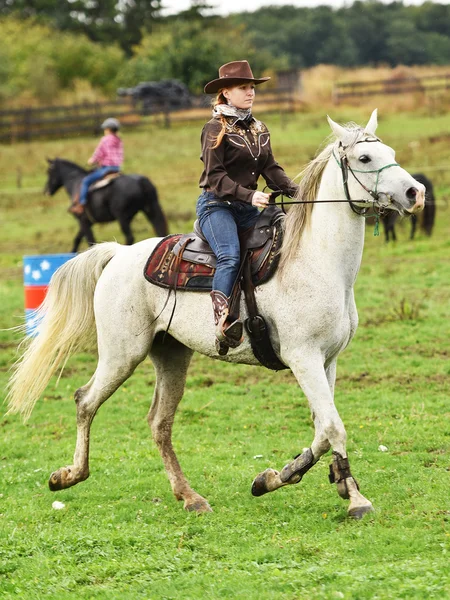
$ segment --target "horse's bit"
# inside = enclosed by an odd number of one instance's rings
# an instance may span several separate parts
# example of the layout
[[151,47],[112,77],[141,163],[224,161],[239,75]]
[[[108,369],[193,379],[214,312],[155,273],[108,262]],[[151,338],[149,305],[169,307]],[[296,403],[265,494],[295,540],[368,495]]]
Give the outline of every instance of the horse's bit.
[[[352,210],[357,214],[363,216],[370,216],[366,214],[371,207],[358,207],[351,198],[348,187],[348,173],[349,171],[365,191],[368,192],[375,202],[379,200],[380,195],[377,190],[380,174],[385,169],[396,166],[401,166],[397,163],[390,163],[378,169],[370,170],[366,170],[352,169],[345,153],[346,149],[340,141],[339,146],[339,150],[341,158],[340,163],[333,150],[333,155],[341,170],[346,198],[349,203]],[[372,190],[366,187],[354,173],[377,173],[374,189]],[[380,138],[374,137],[361,140],[355,143],[370,142],[381,142]],[[374,205],[373,209],[377,208],[378,210],[375,216],[379,216],[380,210],[384,207],[380,206],[376,207]]]

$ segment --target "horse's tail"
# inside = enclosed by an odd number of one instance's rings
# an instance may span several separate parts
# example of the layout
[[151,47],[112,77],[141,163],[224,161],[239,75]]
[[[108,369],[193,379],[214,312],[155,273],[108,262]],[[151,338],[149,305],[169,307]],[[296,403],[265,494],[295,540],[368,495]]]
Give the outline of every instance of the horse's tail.
[[168,233],[168,227],[166,218],[159,202],[157,190],[150,180],[146,177],[142,176],[140,179],[140,184],[143,195],[143,202],[142,209],[148,219],[152,224],[158,237],[165,237]]
[[58,370],[62,371],[69,357],[79,349],[96,347],[97,340],[93,302],[95,287],[105,266],[114,257],[120,245],[116,243],[101,243],[63,264],[52,276],[45,300],[36,313],[36,317],[39,323],[39,334],[34,337],[14,367],[14,372],[8,384],[9,389],[7,399],[9,413],[21,413],[26,421],[28,419],[36,402],[44,391],[50,379]]

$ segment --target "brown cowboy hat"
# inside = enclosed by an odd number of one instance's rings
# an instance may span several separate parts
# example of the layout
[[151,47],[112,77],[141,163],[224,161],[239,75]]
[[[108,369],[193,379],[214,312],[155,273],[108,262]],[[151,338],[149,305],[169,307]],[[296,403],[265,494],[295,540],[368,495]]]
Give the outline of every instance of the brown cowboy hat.
[[252,81],[255,85],[268,81],[270,77],[261,78],[257,79],[254,77],[248,61],[244,60],[242,61],[235,61],[227,63],[219,68],[219,78],[211,81],[205,85],[204,90],[205,93],[216,93],[221,89],[235,86],[247,81]]

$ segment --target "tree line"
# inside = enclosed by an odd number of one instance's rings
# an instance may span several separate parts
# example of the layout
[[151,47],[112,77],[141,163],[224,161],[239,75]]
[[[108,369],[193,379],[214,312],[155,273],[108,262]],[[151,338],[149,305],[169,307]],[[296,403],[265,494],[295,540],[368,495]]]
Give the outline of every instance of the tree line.
[[135,0],[128,2],[85,0],[0,0],[0,100],[25,95],[49,102],[63,91],[86,85],[109,96],[119,87],[133,86],[142,81],[176,78],[185,83],[193,93],[200,93],[205,82],[217,76],[217,69],[220,64],[245,57],[250,61],[255,72],[259,73],[291,68],[307,68],[322,63],[349,67],[365,65],[402,65],[450,64],[450,5],[427,2],[419,6],[406,6],[402,2],[382,3],[377,0],[356,1],[351,5],[336,9],[326,6],[303,8],[288,5],[265,7],[251,13],[245,12],[224,17],[215,15],[206,2],[194,0],[190,9],[171,16],[162,16],[163,0]]

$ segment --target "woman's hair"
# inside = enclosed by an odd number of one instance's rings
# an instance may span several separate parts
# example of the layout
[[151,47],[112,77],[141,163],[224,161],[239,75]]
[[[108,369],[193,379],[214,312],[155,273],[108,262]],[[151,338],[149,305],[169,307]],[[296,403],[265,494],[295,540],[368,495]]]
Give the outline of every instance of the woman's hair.
[[[219,133],[215,139],[213,139],[214,144],[211,149],[217,148],[221,143],[225,133],[226,127],[226,120],[224,116],[220,114],[221,128]],[[212,103],[213,108],[219,104],[227,104],[227,100],[223,94],[223,89],[218,91],[218,92]]]

